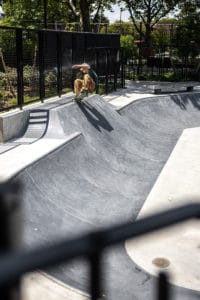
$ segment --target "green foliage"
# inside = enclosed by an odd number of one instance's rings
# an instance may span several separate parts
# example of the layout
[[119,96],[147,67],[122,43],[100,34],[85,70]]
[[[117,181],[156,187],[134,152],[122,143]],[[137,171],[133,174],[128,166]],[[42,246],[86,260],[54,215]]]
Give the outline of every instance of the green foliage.
[[32,86],[34,82],[37,82],[39,77],[39,70],[34,68],[34,67],[27,65],[25,67],[24,65],[23,72],[23,77],[24,85],[27,86]]
[[[10,64],[10,66],[16,65],[16,33],[14,29],[4,29],[0,30],[0,46],[2,50],[4,57],[5,60],[7,64]],[[23,57],[28,59],[30,61],[30,65],[32,63],[34,58],[35,52],[35,47],[37,47],[37,35],[27,31],[23,31]],[[0,60],[0,64],[2,63]]]
[[9,93],[7,89],[6,91],[7,82],[5,74],[2,72],[0,72],[0,107],[2,107],[5,103],[9,97]]
[[68,31],[76,31],[76,26],[77,28],[76,23],[77,22],[73,22],[71,23],[67,23],[65,27],[65,30]]
[[[179,82],[185,80],[183,77],[183,74],[180,72],[167,72],[160,75],[155,75],[148,73],[143,73],[136,75],[132,74],[128,79],[143,81],[151,81],[174,82]],[[198,79],[198,75],[193,72],[194,73],[189,74],[188,72],[188,75],[187,80],[189,81]]]
[[[116,0],[107,1],[103,0],[78,0],[74,1],[64,0],[48,0],[47,3],[46,15],[47,17],[48,28],[54,28],[56,23],[60,23],[64,24],[76,22],[80,22],[83,28],[87,27],[90,22],[98,22],[106,19],[103,14],[105,9],[111,9],[112,4],[116,2]],[[4,25],[13,26],[20,26],[28,28],[37,29],[44,28],[44,0],[15,0],[13,1],[4,1],[3,5],[3,9],[5,13],[5,18],[0,22]],[[70,27],[69,30],[74,29]]]
[[[3,9],[6,15],[2,22],[3,24],[13,26],[20,26],[28,28],[44,28],[44,8],[43,1],[35,0],[34,1],[30,0],[17,0],[13,1],[6,1],[3,5]],[[65,1],[48,0],[47,12],[47,16],[48,22],[52,24],[56,21],[63,22],[69,22],[76,20],[72,16],[71,12],[69,11],[68,6]]]
[[57,77],[55,73],[56,72],[49,71],[51,72],[47,72],[47,74],[45,76],[45,84],[47,87],[51,87],[51,85],[56,83],[57,79]]
[[10,88],[8,82],[8,78],[7,76],[10,76],[10,81],[12,81],[12,82],[17,79],[15,77],[13,81],[14,73],[12,69],[9,69],[7,70],[9,75],[4,74],[6,73],[0,72],[0,107],[6,107],[9,102],[9,101],[12,97],[12,94],[10,92]]
[[5,54],[9,54],[9,56],[14,57],[16,56],[16,35],[14,30],[2,30],[4,29],[0,30],[0,48],[1,48],[3,53]]
[[40,3],[42,1],[21,0],[17,0],[13,1],[6,1],[3,6],[3,9],[5,13],[5,17],[3,20],[3,24],[9,25],[12,26],[21,26],[26,27],[37,28],[38,26],[38,21],[42,19],[42,7]]
[[199,11],[196,4],[186,2],[184,6],[183,7],[178,19],[176,32],[174,36],[173,37],[173,43],[178,47],[179,51],[178,51],[180,56],[183,57],[188,57],[188,56],[193,58],[198,55],[199,55],[200,49],[200,39],[199,35],[200,29],[200,16]]
[[129,59],[133,58],[133,56],[137,56],[138,54],[138,48],[137,46],[134,42],[134,36],[130,35],[125,35],[120,37],[120,46],[123,47],[124,51],[125,62],[126,61]]
[[[106,85],[102,83],[100,84],[99,85],[99,89],[98,94],[101,95],[105,95],[106,93]],[[109,83],[108,86],[108,92],[112,91],[113,89],[113,83]],[[121,88],[121,84],[117,83],[117,88]]]
[[126,35],[129,34],[135,35],[136,33],[136,31],[132,23],[130,22],[117,21],[112,24],[107,26],[103,26],[101,30],[101,33],[106,33],[104,32],[113,33],[118,33]]
[[162,46],[171,44],[170,43],[170,31],[168,27],[164,26],[161,26],[159,27],[155,30],[153,31],[152,36],[153,45]]
[[[34,96],[24,95],[24,104],[29,104],[36,101],[39,101],[39,97],[38,96]],[[17,105],[17,98],[12,98],[11,102],[10,100],[11,105],[13,105],[13,106]]]
[[[119,1],[119,3],[124,3],[126,8],[130,13],[131,20],[137,31],[140,35],[142,32],[142,39],[143,39],[146,46],[146,47],[150,47],[152,42],[151,38],[153,29],[156,24],[171,11],[173,11],[178,3],[181,1],[179,0],[166,0],[162,1],[158,0],[145,1],[141,0],[121,0],[123,1]],[[141,28],[140,24],[142,24],[143,29],[141,33]]]
[[0,73],[0,88],[5,88],[6,89],[7,82],[5,73],[1,72]]

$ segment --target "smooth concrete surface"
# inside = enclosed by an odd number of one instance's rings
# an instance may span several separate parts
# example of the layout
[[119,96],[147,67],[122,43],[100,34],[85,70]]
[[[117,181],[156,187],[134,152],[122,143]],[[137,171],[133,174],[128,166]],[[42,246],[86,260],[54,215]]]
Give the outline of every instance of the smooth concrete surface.
[[22,291],[21,289],[22,300],[34,300],[39,298],[41,300],[71,300],[69,299],[78,300],[88,300],[90,299],[89,295],[79,291],[76,288],[76,290],[60,281],[59,281],[43,272],[34,272],[24,276],[24,277],[22,281]]
[[[193,290],[200,291],[200,224],[199,220],[191,220],[171,228],[168,228],[155,233],[132,240],[126,241],[126,250],[135,263],[149,273],[155,275],[164,270],[170,274],[170,282],[177,285]],[[158,178],[144,204],[137,218],[142,218],[148,215],[183,205],[189,203],[200,202],[200,128],[185,129],[178,142]],[[158,264],[154,263],[157,258],[165,259]],[[165,265],[166,259],[169,265]]]
[[[2,148],[2,152],[4,151],[2,143],[6,143],[11,140],[17,139],[23,135],[24,135],[26,130],[27,130],[27,126],[29,118],[29,114],[36,109],[43,109],[44,107],[44,103],[38,102],[34,103],[32,103],[23,107],[23,111],[19,108],[14,109],[10,111],[3,113],[0,114],[0,154],[1,152],[1,146]],[[73,94],[74,93],[70,92],[60,97],[54,97],[50,98],[45,101],[45,105],[48,109],[49,108],[64,104],[72,100]]]
[[155,89],[161,89],[163,95],[164,94],[173,94],[173,93],[177,94],[178,92],[182,93],[186,92],[186,87],[189,86],[193,86],[194,88],[194,93],[200,91],[200,83],[195,81],[193,82],[178,82],[180,83],[174,82],[166,82],[138,81],[133,81],[129,80],[131,81],[126,81],[126,88],[124,89],[119,89],[115,91],[110,94],[104,96],[104,99],[112,104],[117,107],[123,107],[123,106],[133,102],[135,100],[151,97],[155,94]]
[[[132,100],[125,94],[123,99],[127,99],[126,103],[118,105],[113,105],[112,100],[104,99],[96,95],[88,97],[84,102],[79,105],[72,103],[69,98],[63,99],[58,103],[45,103],[42,107],[50,112],[49,126],[45,136],[40,140],[26,146],[28,151],[35,144],[36,149],[41,141],[57,140],[63,143],[48,154],[41,156],[39,160],[31,161],[31,154],[28,161],[19,171],[15,170],[12,180],[20,179],[23,184],[24,211],[23,215],[24,233],[24,247],[29,248],[38,245],[43,245],[64,237],[69,237],[100,228],[123,221],[134,220],[137,216],[176,143],[185,128],[199,127],[200,121],[200,100],[198,92],[177,95],[153,96],[143,99],[137,100],[135,93]],[[112,299],[155,299],[156,279],[137,265],[127,254],[123,244],[104,254],[102,278],[105,282],[104,297]],[[84,292],[88,292],[88,265],[84,260],[74,261],[67,265],[60,265],[55,269],[45,270],[48,274],[65,283]],[[177,286],[171,286],[177,300],[199,299],[199,293],[189,289]],[[7,155],[21,146],[1,154],[2,160]],[[6,165],[1,170],[3,180],[5,180]],[[12,175],[9,172],[7,179]]]
[[28,111],[23,111],[15,110],[14,112],[10,112],[6,113],[0,115],[0,143],[6,142],[10,140],[11,139],[16,138],[22,135],[24,132],[26,128],[28,119]]
[[0,181],[5,182],[17,174],[22,170],[26,168],[27,166],[36,162],[58,148],[80,135],[80,133],[75,133],[70,135],[64,139],[41,139],[35,143],[24,145],[19,145],[11,150],[13,151],[6,151],[4,154],[0,155]]

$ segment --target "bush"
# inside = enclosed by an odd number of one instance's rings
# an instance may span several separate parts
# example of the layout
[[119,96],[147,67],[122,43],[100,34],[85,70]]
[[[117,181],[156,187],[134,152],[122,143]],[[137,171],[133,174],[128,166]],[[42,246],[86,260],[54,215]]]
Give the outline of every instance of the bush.
[[128,59],[132,59],[133,57],[138,55],[138,49],[135,43],[134,42],[134,37],[131,35],[125,35],[120,37],[120,45],[124,50],[125,63],[126,63]]
[[38,69],[35,69],[34,67],[27,65],[25,67],[24,65],[23,72],[24,85],[26,85],[31,86],[33,83],[34,82],[39,78],[39,73]]

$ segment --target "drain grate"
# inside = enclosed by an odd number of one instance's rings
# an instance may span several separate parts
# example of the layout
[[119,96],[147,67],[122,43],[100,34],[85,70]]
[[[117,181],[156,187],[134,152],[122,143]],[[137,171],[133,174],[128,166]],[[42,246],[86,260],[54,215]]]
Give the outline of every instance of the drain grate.
[[158,257],[158,258],[153,259],[152,264],[156,266],[157,267],[162,268],[166,268],[170,265],[170,261],[167,259],[162,257]]

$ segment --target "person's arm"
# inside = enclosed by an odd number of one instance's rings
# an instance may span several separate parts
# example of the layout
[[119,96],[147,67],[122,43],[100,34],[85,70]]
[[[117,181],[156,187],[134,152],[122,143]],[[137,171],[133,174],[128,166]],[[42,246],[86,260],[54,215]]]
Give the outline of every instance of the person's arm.
[[72,66],[72,69],[77,69],[81,68],[81,65],[76,64]]
[[72,69],[78,69],[86,67],[89,69],[90,69],[90,65],[88,64],[76,64],[72,66]]

